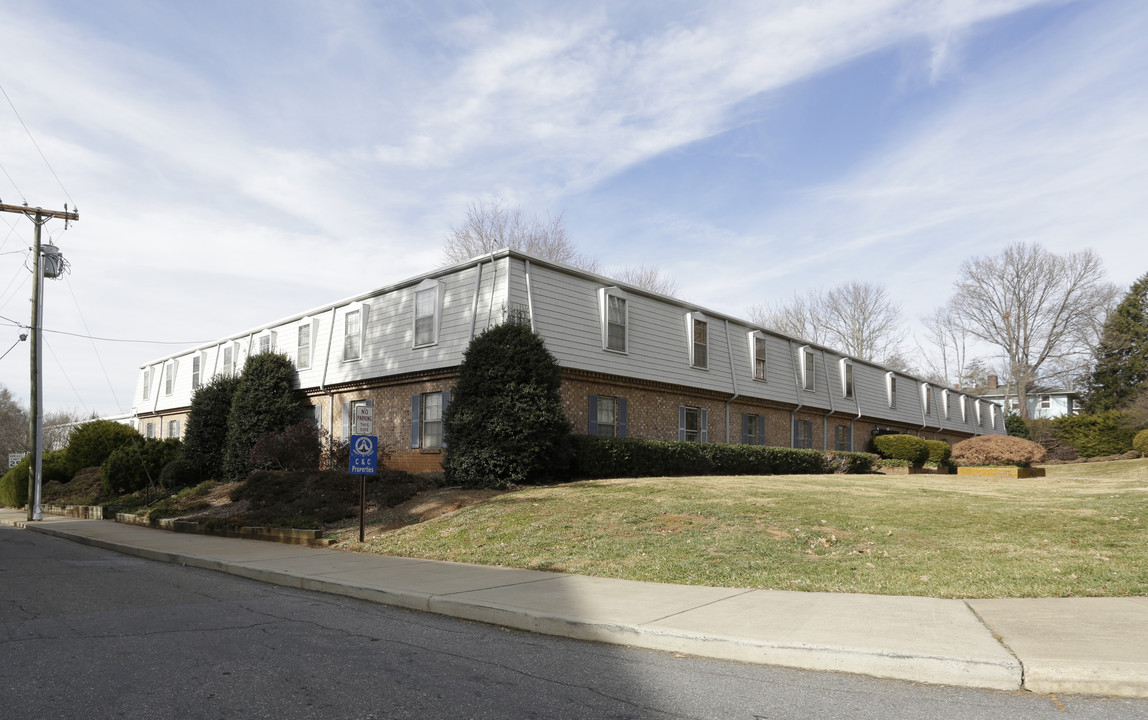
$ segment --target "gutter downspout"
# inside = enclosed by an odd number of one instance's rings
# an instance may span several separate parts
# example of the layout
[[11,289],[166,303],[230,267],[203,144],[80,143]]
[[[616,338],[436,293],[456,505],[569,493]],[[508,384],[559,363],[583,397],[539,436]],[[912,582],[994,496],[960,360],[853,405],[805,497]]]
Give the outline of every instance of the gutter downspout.
[[476,276],[473,294],[469,339],[473,340],[475,333],[477,314],[478,310],[479,296],[482,274],[483,261],[479,260],[475,265],[476,271]]
[[823,369],[830,406],[830,410],[823,418],[823,449],[828,452],[828,418],[835,413],[835,407],[833,399],[834,391],[830,382],[828,372],[828,367],[825,356],[824,350],[822,350]]
[[727,318],[725,321],[725,331],[727,348],[727,352],[731,373],[731,380],[734,392],[732,396],[725,401],[725,432],[726,436],[725,443],[730,444],[730,405],[732,401],[738,398],[740,394],[738,388],[736,378],[736,372],[732,355],[732,348],[729,331],[729,322]]
[[797,405],[791,412],[791,421],[790,425],[791,439],[790,448],[794,447],[795,439],[795,428],[796,412],[803,407],[801,382],[800,379],[798,361],[794,352],[793,340],[789,340],[789,344],[791,351],[790,357],[793,367]]
[[[333,340],[336,307],[332,307],[330,313],[330,320],[328,334],[328,340],[325,355],[325,362],[319,388],[321,392],[326,390],[326,382],[330,361],[330,353]],[[333,392],[327,392],[328,404],[328,421],[327,425],[328,435],[328,447],[334,447],[333,422],[333,407],[334,403]]]
[[524,260],[525,266],[525,280],[527,300],[528,311],[530,319],[530,325],[532,332],[536,331],[535,326],[535,321],[533,309],[531,282],[531,266],[529,260]]

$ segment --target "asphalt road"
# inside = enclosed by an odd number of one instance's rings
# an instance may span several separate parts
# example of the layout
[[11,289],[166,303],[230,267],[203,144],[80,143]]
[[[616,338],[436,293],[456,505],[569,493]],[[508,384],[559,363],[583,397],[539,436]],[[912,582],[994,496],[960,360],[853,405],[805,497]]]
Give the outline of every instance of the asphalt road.
[[1148,701],[1007,693],[922,685],[839,674],[809,672],[685,657],[535,635],[254,582],[219,573],[132,558],[19,529],[0,527],[0,718],[673,718],[816,719],[915,718],[1092,718],[1108,720],[1148,718]]

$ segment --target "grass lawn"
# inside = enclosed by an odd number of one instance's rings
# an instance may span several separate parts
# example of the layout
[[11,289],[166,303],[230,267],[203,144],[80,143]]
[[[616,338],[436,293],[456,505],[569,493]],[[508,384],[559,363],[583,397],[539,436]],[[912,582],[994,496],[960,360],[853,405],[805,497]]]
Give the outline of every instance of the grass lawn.
[[1148,460],[1049,466],[1048,477],[1018,480],[926,475],[843,475],[656,478],[591,481],[507,493],[425,522],[381,533],[364,544],[347,543],[342,546],[367,552],[660,582],[732,587],[953,597],[1035,597],[1148,595]]

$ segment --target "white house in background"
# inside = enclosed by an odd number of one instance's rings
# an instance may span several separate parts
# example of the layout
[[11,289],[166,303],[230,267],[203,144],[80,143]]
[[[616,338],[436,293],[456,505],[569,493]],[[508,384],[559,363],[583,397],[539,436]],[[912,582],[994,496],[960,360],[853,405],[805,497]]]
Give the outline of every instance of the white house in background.
[[[1034,384],[1026,387],[1026,404],[1028,408],[1028,417],[1034,419],[1049,419],[1067,415],[1074,415],[1080,413],[1081,401],[1079,395],[1072,391],[1061,388]],[[1008,386],[1000,386],[996,375],[988,375],[988,389],[980,393],[980,397],[998,403],[1005,408],[1007,413],[1019,412],[1019,401],[1015,389]]]

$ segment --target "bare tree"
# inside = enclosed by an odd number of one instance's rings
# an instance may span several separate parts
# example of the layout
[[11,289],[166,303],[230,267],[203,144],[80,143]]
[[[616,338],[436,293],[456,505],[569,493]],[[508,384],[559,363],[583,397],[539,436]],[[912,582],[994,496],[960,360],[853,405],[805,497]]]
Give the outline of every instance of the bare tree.
[[1042,378],[1042,370],[1087,354],[1090,349],[1084,342],[1098,317],[1105,314],[1113,294],[1112,285],[1104,281],[1105,272],[1100,259],[1092,250],[1086,250],[1061,256],[1052,253],[1035,244],[1016,243],[998,255],[973,258],[962,263],[951,303],[954,318],[968,334],[1000,349],[1007,367],[1007,376],[1015,385],[1019,409],[1027,417],[1026,388]]
[[926,371],[931,381],[947,386],[960,385],[964,379],[966,365],[969,359],[967,349],[969,334],[954,317],[951,307],[946,305],[936,309],[929,315],[920,319],[925,328],[924,342],[918,337],[916,344],[926,364]]
[[618,280],[663,295],[675,295],[679,289],[676,282],[667,274],[656,266],[648,266],[644,264],[637,266],[626,266],[616,276]]
[[758,305],[750,308],[749,313],[753,322],[784,334],[832,347],[851,356],[905,370],[909,369],[903,346],[906,333],[899,306],[881,285],[857,281],[848,281],[830,289],[811,291],[804,296],[795,294],[792,302],[774,306]]
[[479,202],[469,204],[465,221],[460,226],[452,226],[445,240],[444,253],[447,262],[463,262],[471,258],[505,248],[518,249],[536,256],[593,272],[599,267],[597,259],[580,254],[567,233],[562,215],[545,219],[524,217],[519,207],[508,208],[496,201],[489,204]]

